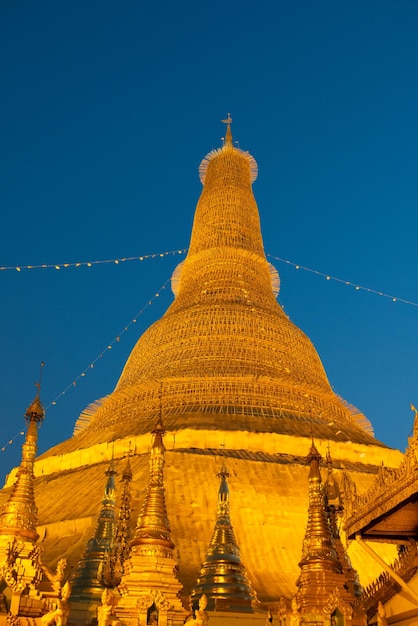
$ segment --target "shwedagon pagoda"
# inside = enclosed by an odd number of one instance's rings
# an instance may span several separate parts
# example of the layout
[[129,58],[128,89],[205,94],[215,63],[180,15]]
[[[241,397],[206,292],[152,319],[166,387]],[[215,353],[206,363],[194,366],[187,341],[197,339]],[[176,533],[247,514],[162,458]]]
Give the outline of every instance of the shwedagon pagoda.
[[308,337],[292,323],[276,300],[280,279],[264,252],[258,209],[252,190],[258,167],[252,155],[234,146],[229,116],[223,146],[204,157],[199,170],[203,189],[196,208],[188,255],[173,273],[172,286],[175,298],[169,309],[138,340],[114,390],[78,418],[73,437],[36,458],[37,429],[44,416],[39,392],[26,414],[28,428],[20,467],[12,471],[1,494],[0,549],[3,600],[0,623],[65,624],[177,625],[189,621],[230,624],[277,623],[286,626],[305,624],[385,624],[384,603],[390,595],[375,597],[370,590],[382,574],[382,560],[389,564],[400,556],[394,541],[383,541],[373,546],[377,559],[352,538],[348,546],[343,525],[348,511],[353,512],[357,496],[366,492],[381,476],[392,476],[403,463],[404,456],[375,439],[368,419],[332,390],[318,354]]

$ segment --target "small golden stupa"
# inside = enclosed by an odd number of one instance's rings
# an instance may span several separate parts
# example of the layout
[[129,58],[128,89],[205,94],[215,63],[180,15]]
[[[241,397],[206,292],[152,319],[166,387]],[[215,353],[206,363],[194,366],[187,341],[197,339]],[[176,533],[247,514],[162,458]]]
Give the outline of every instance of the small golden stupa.
[[124,624],[135,626],[139,623],[148,624],[153,622],[153,615],[160,626],[165,626],[169,623],[173,626],[182,626],[188,613],[183,606],[180,597],[182,586],[176,575],[178,567],[170,534],[170,524],[166,507],[164,481],[165,448],[163,443],[164,429],[160,420],[153,432],[153,439],[150,455],[148,484],[143,504],[138,519],[134,536],[130,543],[130,553],[124,564],[124,574],[118,589],[121,596],[115,609],[116,616]]
[[246,574],[244,565],[241,561],[239,547],[236,540],[230,516],[230,500],[228,482],[229,473],[224,462],[219,473],[220,483],[218,494],[216,521],[214,530],[205,560],[203,564],[196,584],[191,594],[191,603],[193,610],[197,611],[201,597],[206,596],[206,607],[208,611],[226,611],[242,613],[252,613],[256,598]]
[[28,424],[24,443],[22,447],[22,459],[16,475],[16,480],[9,496],[0,514],[0,583],[4,582],[10,592],[9,611],[10,615],[23,615],[31,616],[33,609],[33,599],[29,598],[30,592],[40,583],[42,576],[42,565],[39,544],[38,546],[39,535],[37,531],[38,515],[34,492],[34,463],[37,449],[38,429],[44,418],[45,413],[40,398],[40,382],[36,396],[24,415]]
[[[304,456],[312,435],[321,454],[329,443],[334,461],[333,474],[340,483],[346,471],[362,493],[370,483],[383,461],[387,467],[396,467],[403,456],[375,439],[369,420],[334,393],[318,355],[309,338],[290,321],[276,300],[280,280],[264,254],[258,211],[252,188],[258,168],[252,155],[234,146],[229,115],[222,147],[207,154],[199,168],[203,189],[197,205],[188,256],[173,274],[172,285],[176,298],[165,314],[144,333],[132,351],[114,391],[80,416],[73,437],[44,453],[35,463],[35,490],[46,554],[53,561],[65,556],[70,568],[75,568],[94,529],[100,507],[103,473],[114,452],[116,470],[120,471],[129,456],[133,475],[132,486],[133,520],[136,516],[148,478],[149,438],[163,405],[162,417],[165,429],[165,476],[166,502],[179,577],[186,596],[194,588],[216,520],[212,497],[218,487],[216,475],[218,454],[221,449],[230,474],[229,484],[234,494],[230,507],[235,533],[249,580],[261,603],[271,603],[295,595],[300,551],[306,526],[307,504],[306,491],[307,471]],[[378,565],[354,545],[349,555],[364,585],[381,573]],[[4,502],[10,492],[6,488],[0,495]]]

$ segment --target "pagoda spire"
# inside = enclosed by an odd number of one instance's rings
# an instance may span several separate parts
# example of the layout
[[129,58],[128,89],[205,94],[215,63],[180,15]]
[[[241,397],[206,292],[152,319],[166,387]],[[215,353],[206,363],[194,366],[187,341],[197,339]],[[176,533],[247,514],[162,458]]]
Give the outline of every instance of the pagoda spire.
[[191,594],[191,605],[195,611],[198,607],[198,602],[204,594],[207,598],[207,611],[215,611],[253,612],[252,604],[255,600],[255,595],[246,574],[245,568],[240,559],[240,552],[233,529],[230,517],[230,500],[228,483],[229,473],[223,461],[221,469],[217,475],[220,481],[217,504],[217,515],[214,531],[209,546],[206,559],[201,567],[200,575]]
[[99,579],[101,569],[108,553],[112,546],[113,538],[115,530],[115,504],[116,500],[115,487],[115,476],[117,473],[115,469],[113,455],[108,468],[105,473],[106,477],[106,483],[103,495],[101,507],[94,534],[88,542],[85,552],[71,578],[72,593],[71,596],[72,601],[82,601],[80,602],[99,600],[103,591],[101,583]]
[[[308,522],[302,549],[302,558],[299,564],[301,572],[297,582],[298,590],[297,598],[302,614],[314,614],[323,615],[329,613],[330,618],[333,611],[338,608],[351,619],[353,605],[355,598],[354,586],[351,574],[341,563],[334,536],[335,529],[332,518],[330,524],[330,513],[325,489],[322,483],[320,468],[321,457],[312,439],[311,449],[306,459],[310,466],[309,475],[309,489]],[[328,455],[328,464],[331,456]]]
[[36,543],[39,537],[36,528],[38,521],[38,512],[35,500],[34,489],[34,463],[37,451],[38,429],[44,418],[45,412],[40,399],[42,369],[45,363],[41,363],[41,377],[36,385],[38,391],[33,401],[27,409],[25,415],[27,426],[25,440],[22,446],[22,458],[11,493],[0,514],[0,572],[12,594],[10,609],[11,614],[18,615],[21,602],[21,597],[30,587],[34,587],[41,581],[42,573],[39,547]]
[[22,447],[22,459],[17,473],[16,480],[10,496],[6,503],[0,516],[0,535],[11,535],[15,537],[35,542],[39,538],[36,530],[38,514],[34,494],[34,463],[37,451],[38,429],[44,418],[45,413],[40,398],[40,381],[37,385],[37,392],[33,401],[27,409],[25,415],[27,426],[25,441]]
[[325,505],[325,501],[320,470],[320,462],[322,458],[312,441],[311,449],[308,455],[307,460],[310,466],[309,477],[309,496],[308,519],[307,528],[303,544],[302,557],[300,564],[300,568],[308,567],[312,564],[316,566],[320,563],[322,568],[335,572],[339,572],[341,568],[333,541],[333,538]]
[[165,449],[163,439],[165,432],[160,416],[152,433],[153,439],[150,455],[150,472],[147,490],[131,545],[132,554],[146,553],[151,545],[162,555],[172,557],[174,545],[170,537],[170,526],[167,514],[165,497],[164,480]]
[[227,127],[226,132],[224,140],[224,146],[231,147],[233,147],[232,137],[232,133],[231,129],[232,119],[230,115],[230,113],[228,113],[228,118],[221,121],[227,125]]
[[124,572],[119,588],[122,597],[115,608],[115,615],[125,624],[149,623],[151,612],[155,615],[159,624],[166,625],[169,618],[173,626],[183,625],[186,613],[179,598],[182,587],[176,576],[178,565],[174,555],[174,546],[170,534],[170,525],[167,513],[164,482],[165,448],[163,441],[165,432],[161,415],[161,393],[160,396],[160,412],[157,423],[152,432],[152,442],[149,463],[149,480],[142,507],[138,519],[134,536],[130,544],[130,553],[124,564]]
[[130,493],[132,477],[132,472],[129,460],[128,458],[123,470],[121,480],[123,484],[121,498],[112,545],[99,569],[98,578],[103,587],[114,588],[119,585],[123,571],[123,564],[129,555],[131,535],[130,525],[131,511],[131,493]]

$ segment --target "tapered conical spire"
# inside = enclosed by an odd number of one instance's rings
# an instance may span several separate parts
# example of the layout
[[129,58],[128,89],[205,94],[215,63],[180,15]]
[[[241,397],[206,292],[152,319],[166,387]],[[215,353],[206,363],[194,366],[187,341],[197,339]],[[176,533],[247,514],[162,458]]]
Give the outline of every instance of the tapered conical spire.
[[40,398],[40,381],[37,385],[37,393],[35,398],[28,408],[25,414],[27,425],[25,441],[22,447],[22,459],[17,474],[15,483],[0,515],[0,574],[11,591],[10,613],[18,616],[22,602],[23,595],[28,593],[29,588],[35,588],[42,578],[41,562],[39,548],[37,541],[39,537],[36,529],[38,521],[38,512],[35,500],[34,489],[34,463],[37,449],[38,429],[44,418],[44,411]]
[[102,500],[101,508],[93,537],[88,541],[86,550],[75,571],[71,578],[72,592],[71,596],[72,600],[91,601],[98,601],[103,591],[101,576],[101,572],[107,556],[112,546],[115,529],[115,504],[116,500],[115,485],[115,478],[116,472],[113,459],[105,473],[107,478]]
[[139,517],[134,537],[131,542],[131,549],[133,554],[148,552],[150,545],[155,551],[172,556],[174,546],[170,537],[170,526],[166,509],[164,478],[165,447],[163,442],[164,428],[160,419],[153,431],[153,442],[150,455],[150,473],[148,486],[143,505]]
[[307,528],[303,544],[302,557],[300,564],[302,568],[311,564],[317,567],[318,563],[324,568],[337,572],[341,571],[341,567],[335,547],[326,509],[324,494],[319,464],[322,458],[312,441],[311,449],[307,459],[310,465],[309,480],[309,498],[308,519]]
[[302,549],[302,558],[299,564],[301,571],[297,584],[298,588],[298,599],[302,613],[326,615],[329,610],[329,618],[336,607],[344,607],[344,611],[349,611],[355,600],[354,572],[348,567],[343,567],[336,545],[335,528],[331,517],[325,490],[322,481],[320,469],[321,457],[313,441],[307,460],[310,466],[309,477],[309,490],[308,521]]
[[40,383],[37,383],[38,390],[35,398],[26,411],[25,416],[28,425],[26,433],[25,441],[22,447],[22,459],[17,474],[16,480],[10,496],[5,505],[0,515],[0,536],[9,535],[17,538],[35,542],[38,537],[36,530],[38,515],[34,494],[34,463],[37,451],[38,429],[44,418],[44,410],[40,398]]
[[174,545],[170,537],[170,526],[166,508],[164,481],[165,450],[163,439],[165,433],[161,418],[161,395],[160,398],[160,414],[157,424],[152,433],[153,439],[150,453],[148,485],[134,535],[130,545],[130,553],[124,564],[124,572],[119,588],[122,597],[115,609],[116,615],[123,623],[134,626],[139,623],[149,623],[150,612],[160,616],[158,623],[166,624],[170,622],[175,626],[183,624],[186,614],[179,597],[182,587],[176,576],[178,565],[174,555]]
[[199,600],[204,594],[207,598],[207,611],[213,611],[218,610],[240,612],[253,612],[252,604],[255,600],[255,596],[240,558],[240,551],[234,533],[230,517],[229,489],[227,480],[229,476],[225,463],[219,472],[220,484],[218,494],[216,523],[212,538],[210,542],[206,559],[201,568],[201,572],[196,585],[191,594],[191,602],[193,609],[197,609]]
[[131,511],[131,497],[130,490],[132,478],[132,473],[129,460],[128,458],[122,473],[122,491],[117,519],[110,549],[105,555],[99,568],[98,577],[101,586],[109,588],[114,588],[119,585],[123,572],[123,565],[129,554],[131,535],[130,525]]

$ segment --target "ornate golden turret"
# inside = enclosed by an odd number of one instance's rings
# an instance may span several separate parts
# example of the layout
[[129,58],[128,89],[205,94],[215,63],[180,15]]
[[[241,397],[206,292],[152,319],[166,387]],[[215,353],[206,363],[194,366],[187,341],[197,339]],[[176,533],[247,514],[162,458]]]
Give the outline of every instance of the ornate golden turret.
[[[322,457],[317,450],[313,442],[307,460],[310,464],[309,481],[309,497],[308,518],[307,527],[303,544],[302,553],[302,558],[299,564],[302,571],[302,575],[311,572],[326,571],[337,574],[341,573],[341,567],[335,547],[327,513],[319,465]],[[303,586],[302,576],[299,585]]]
[[321,456],[312,441],[311,449],[307,459],[310,465],[309,480],[309,499],[307,528],[302,550],[302,558],[299,564],[301,572],[297,585],[299,589],[297,597],[302,614],[319,615],[330,620],[332,615],[337,608],[348,618],[352,618],[355,596],[351,570],[347,578],[347,568],[343,568],[338,555],[330,522],[325,491],[322,484],[320,469]]
[[38,513],[34,495],[34,461],[36,456],[38,435],[38,428],[44,418],[44,411],[40,398],[40,381],[35,399],[28,408],[25,414],[27,425],[25,441],[22,447],[22,459],[17,474],[13,489],[0,514],[0,576],[11,590],[12,597],[10,609],[10,613],[25,615],[25,610],[21,602],[21,595],[27,592],[29,586],[33,588],[41,581],[42,575],[39,547],[36,543],[39,536],[36,529],[38,520]]
[[131,545],[132,554],[148,554],[151,545],[153,550],[163,556],[172,557],[174,545],[170,538],[170,527],[166,509],[164,489],[164,460],[165,448],[163,443],[164,429],[160,419],[153,431],[154,438],[150,455],[150,475],[147,491]]
[[44,410],[39,395],[39,385],[38,391],[34,400],[26,411],[25,416],[28,425],[25,440],[22,449],[22,460],[17,473],[16,481],[11,494],[0,515],[0,536],[10,535],[12,537],[35,542],[39,538],[36,530],[38,513],[34,496],[34,475],[33,471],[37,448],[38,428],[44,418]]
[[72,590],[71,597],[72,603],[79,601],[86,602],[99,601],[103,591],[103,589],[100,579],[100,571],[108,553],[112,546],[115,529],[115,503],[116,499],[115,488],[115,478],[116,472],[113,459],[105,473],[107,478],[100,512],[93,537],[88,541],[86,550],[71,578],[71,584]]
[[117,521],[114,535],[111,547],[103,561],[98,574],[99,581],[103,587],[114,588],[120,584],[123,571],[123,564],[129,554],[129,546],[131,538],[130,524],[131,512],[131,508],[130,504],[131,500],[130,489],[132,478],[132,472],[128,458],[122,473],[122,481],[123,485]]
[[115,610],[116,615],[125,624],[150,623],[150,614],[155,613],[159,624],[167,624],[168,618],[173,625],[183,624],[186,614],[179,598],[182,587],[176,576],[178,567],[174,555],[174,545],[170,537],[170,526],[166,508],[164,481],[165,448],[163,443],[164,429],[160,417],[153,431],[153,441],[150,452],[149,473],[149,480],[144,500],[130,547],[130,554],[124,565],[124,573],[119,589],[122,596]]
[[234,533],[230,517],[229,487],[227,481],[229,474],[224,463],[218,475],[220,479],[220,485],[218,493],[217,516],[214,532],[209,547],[206,559],[201,568],[201,572],[196,585],[191,594],[191,606],[196,611],[200,599],[204,594],[207,598],[207,611],[214,611],[253,612],[252,604],[255,600],[255,596],[240,558],[240,551]]

